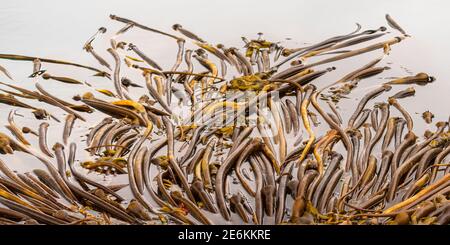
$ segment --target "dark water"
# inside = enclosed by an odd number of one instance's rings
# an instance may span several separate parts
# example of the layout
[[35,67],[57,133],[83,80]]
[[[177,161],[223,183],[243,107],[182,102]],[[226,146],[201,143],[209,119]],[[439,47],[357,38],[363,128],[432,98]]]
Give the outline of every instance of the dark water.
[[[450,21],[447,1],[284,1],[115,1],[2,1],[0,8],[0,53],[18,54],[59,59],[99,67],[96,61],[82,49],[83,44],[101,25],[112,31],[95,41],[95,48],[112,63],[111,57],[105,50],[109,45],[108,37],[124,25],[108,19],[109,14],[116,14],[164,31],[171,31],[172,24],[179,23],[198,34],[211,43],[223,43],[229,46],[243,47],[241,36],[255,38],[258,32],[264,33],[264,38],[273,41],[281,41],[284,46],[294,48],[305,44],[318,42],[329,37],[348,33],[354,29],[356,21],[369,30],[386,24],[384,15],[389,12],[412,37],[392,47],[391,55],[383,60],[384,65],[389,65],[391,69],[375,77],[361,81],[348,100],[343,100],[338,104],[345,121],[351,115],[358,100],[366,93],[393,76],[405,76],[423,71],[437,78],[436,82],[424,86],[415,86],[416,96],[400,100],[401,104],[410,112],[415,122],[415,131],[420,133],[427,129],[434,130],[434,122],[447,120],[449,115],[450,69],[449,41],[450,35],[447,25]],[[126,40],[132,40],[163,67],[170,67],[175,59],[177,48],[172,39],[135,29],[122,36]],[[104,79],[92,77],[90,72],[82,69],[44,64],[50,74],[67,76],[91,83],[96,88],[114,89],[112,83]],[[336,63],[337,70],[331,74],[319,79],[317,84],[329,84],[356,68],[379,56],[379,51]],[[31,62],[0,60],[0,64],[9,70],[15,79],[16,84],[23,87],[33,89],[35,84],[28,76],[32,70]],[[62,86],[58,83],[40,80],[41,84],[51,93],[68,101],[73,95],[94,90],[88,87],[74,85]],[[32,157],[19,153],[13,156],[0,156],[12,169],[22,172],[44,167]],[[82,141],[87,129],[102,119],[104,115],[94,114],[84,124],[75,123],[72,141],[79,137]],[[16,124],[37,129],[38,124],[27,110],[17,109],[24,117],[15,116]],[[49,145],[61,140],[63,124],[51,124],[49,132]],[[91,175],[107,184],[127,182],[127,176],[110,177]],[[7,114],[13,108],[0,103],[0,125],[7,124]],[[433,112],[435,117],[431,125],[426,125],[420,115],[427,110]],[[44,104],[39,104],[57,115],[63,121],[66,114]],[[128,78],[139,80],[139,74],[129,73]],[[394,87],[390,95],[407,86]],[[322,132],[327,129],[323,123],[316,130]],[[146,90],[132,90],[137,94],[144,94]],[[6,77],[0,73],[0,81],[6,81]],[[28,137],[34,146],[38,140]],[[379,97],[376,101],[384,100],[388,94]],[[120,194],[130,197],[125,189]],[[0,132],[8,132],[4,127]],[[373,101],[367,105],[372,108]]]

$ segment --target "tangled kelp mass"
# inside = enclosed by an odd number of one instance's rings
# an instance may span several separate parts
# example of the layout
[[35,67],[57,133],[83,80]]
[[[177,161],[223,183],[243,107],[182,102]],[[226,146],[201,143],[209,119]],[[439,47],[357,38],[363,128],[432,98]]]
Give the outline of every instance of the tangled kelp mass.
[[[391,47],[411,38],[390,15],[386,15],[388,27],[365,30],[358,24],[355,31],[302,47],[286,47],[280,43],[265,40],[261,32],[256,39],[243,38],[244,49],[209,43],[179,24],[175,24],[170,32],[161,31],[119,16],[111,15],[112,20],[124,25],[109,38],[111,47],[106,50],[95,50],[96,45],[109,31],[103,26],[83,45],[83,50],[100,64],[95,67],[54,59],[0,53],[0,59],[32,62],[29,79],[33,87],[26,88],[3,63],[0,100],[8,125],[0,134],[0,195],[0,224],[326,224],[449,224],[450,168],[445,158],[450,154],[449,122],[436,122],[434,131],[416,132],[411,114],[402,106],[402,98],[413,96],[436,79],[423,72],[393,78],[386,82],[375,84],[349,109],[350,117],[341,114],[341,100],[347,100],[357,86],[390,69],[385,59],[391,52]],[[130,32],[144,32],[150,35],[161,35],[178,47],[174,63],[168,68],[161,65],[134,40],[128,40],[125,35]],[[332,76],[339,70],[339,60],[375,55],[371,61],[360,64],[343,77]],[[103,83],[88,83],[76,74],[56,74],[51,65],[71,66],[101,79]],[[47,90],[50,83],[73,92],[73,101],[61,98],[57,90]],[[434,113],[427,111],[421,115],[428,125],[433,123]],[[25,162],[37,167],[23,171],[18,165]],[[37,127],[21,117],[38,121]],[[137,74],[140,79],[130,79],[130,73]],[[106,89],[104,84],[112,84],[113,89]],[[326,77],[326,85],[317,81]]]

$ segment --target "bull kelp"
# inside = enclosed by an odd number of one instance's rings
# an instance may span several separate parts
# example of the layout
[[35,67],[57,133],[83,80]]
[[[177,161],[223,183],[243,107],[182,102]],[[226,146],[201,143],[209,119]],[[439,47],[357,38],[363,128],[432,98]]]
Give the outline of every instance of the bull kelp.
[[[1,87],[0,102],[8,123],[0,134],[0,224],[208,224],[352,224],[356,225],[395,224],[449,224],[450,165],[450,130],[448,121],[433,122],[434,114],[427,110],[421,115],[431,129],[419,133],[411,114],[404,106],[404,98],[411,97],[439,79],[422,71],[404,76],[400,74],[382,82],[375,78],[392,71],[386,58],[395,53],[395,47],[412,38],[389,14],[385,16],[389,28],[365,29],[358,23],[355,30],[307,45],[290,47],[276,40],[266,40],[262,32],[253,37],[240,37],[244,45],[237,47],[207,42],[206,36],[195,34],[189,27],[177,23],[163,31],[117,15],[110,15],[111,20],[122,25],[121,29],[110,32],[106,27],[97,28],[81,47],[98,66],[86,65],[58,59],[14,54],[0,54]],[[139,32],[144,35],[160,35],[174,50],[173,62],[168,66],[140,44],[142,40],[127,39],[127,32]],[[372,86],[353,104],[344,106],[350,117],[342,114],[344,103],[360,85],[372,81]],[[13,73],[13,64],[5,64],[7,60],[30,62],[30,75],[21,77]],[[351,60],[355,66],[350,73],[336,76],[344,60]],[[54,92],[49,92],[52,86],[72,92],[72,102]],[[81,72],[67,73],[53,69],[58,66],[68,66]],[[36,162],[33,168],[24,170],[17,165],[31,161]],[[34,89],[24,88],[25,78]],[[93,77],[103,83],[87,82]],[[102,50],[101,40],[110,46]],[[83,77],[83,72],[90,72],[90,78]]]

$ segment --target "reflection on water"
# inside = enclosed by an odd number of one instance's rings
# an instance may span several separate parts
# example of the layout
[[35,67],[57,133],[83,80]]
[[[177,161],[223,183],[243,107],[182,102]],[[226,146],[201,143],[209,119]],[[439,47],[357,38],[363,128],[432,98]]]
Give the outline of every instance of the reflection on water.
[[[146,1],[46,1],[7,1],[0,9],[0,53],[19,54],[52,58],[71,61],[92,66],[99,67],[96,61],[81,48],[84,43],[100,26],[106,27],[108,32],[95,41],[95,48],[112,63],[112,58],[106,51],[111,35],[124,25],[109,20],[109,13],[124,16],[160,30],[170,31],[173,24],[180,23],[212,43],[223,43],[229,46],[244,47],[240,37],[256,38],[258,32],[264,33],[264,39],[279,41],[281,45],[292,48],[319,41],[329,37],[350,32],[358,21],[364,28],[375,29],[385,24],[384,15],[389,12],[412,37],[393,47],[390,56],[383,61],[390,69],[377,76],[361,81],[358,87],[351,93],[350,98],[341,100],[338,107],[345,121],[350,117],[355,105],[364,94],[395,76],[405,76],[425,72],[437,78],[436,82],[422,87],[415,84],[416,96],[402,99],[401,104],[412,114],[417,132],[422,132],[426,129],[434,130],[434,125],[425,124],[421,117],[423,111],[429,110],[435,114],[434,122],[448,120],[450,83],[446,80],[450,77],[448,41],[450,34],[442,25],[450,22],[450,17],[446,12],[447,1],[377,1],[362,3],[358,1],[341,1],[337,2],[323,1],[230,1],[211,4],[211,1],[162,1],[150,3]],[[94,88],[77,85],[62,86],[49,80],[40,80],[40,84],[48,91],[64,100],[71,100],[73,95],[91,91],[95,88],[114,90],[113,84],[108,80],[94,76],[87,70],[45,63],[44,68],[54,75],[68,76],[92,84]],[[163,67],[170,68],[174,62],[177,50],[176,43],[166,37],[135,29],[122,36],[122,40],[132,40]],[[335,63],[336,71],[314,82],[319,87],[328,84],[360,66],[378,57],[379,53],[371,53]],[[33,71],[31,62],[0,60],[0,64],[9,70],[19,86],[34,90],[34,80],[26,77]],[[83,149],[86,131],[105,116],[96,112],[88,118],[88,123],[75,123],[72,139],[80,138],[78,158],[89,157]],[[11,168],[23,172],[42,167],[34,158],[21,153],[2,156],[3,161],[15,164]],[[38,125],[27,109],[17,109],[16,123],[37,129]],[[123,175],[105,177],[91,172],[91,177],[105,184],[116,183],[127,183],[127,177]],[[50,123],[48,145],[61,140],[63,124]],[[0,124],[5,125],[10,107],[0,103],[1,113]],[[135,81],[143,80],[137,72],[125,71],[121,74]],[[323,122],[314,129],[321,132],[328,130],[327,125]],[[131,94],[145,94],[147,89],[133,88]],[[118,193],[127,198],[133,197],[125,188]],[[38,138],[29,136],[31,145],[38,145]],[[394,86],[389,96],[406,87]],[[52,113],[55,109],[43,103],[38,104]],[[56,109],[57,116],[63,121],[66,114]],[[389,94],[383,94],[376,101],[386,100]],[[370,101],[367,107],[371,109],[375,101]],[[0,74],[2,82],[8,78]],[[104,100],[108,97],[97,95]],[[297,139],[287,138],[291,142]],[[294,150],[292,144],[288,150]]]

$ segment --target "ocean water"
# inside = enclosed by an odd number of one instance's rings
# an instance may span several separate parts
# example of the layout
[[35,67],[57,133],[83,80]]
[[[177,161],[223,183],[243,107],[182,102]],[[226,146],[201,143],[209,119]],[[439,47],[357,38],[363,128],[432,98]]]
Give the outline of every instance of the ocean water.
[[[53,1],[49,0],[33,1],[18,0],[1,2],[0,11],[0,54],[16,54],[58,59],[98,67],[97,61],[82,49],[86,40],[102,26],[109,30],[93,42],[95,49],[112,64],[114,60],[106,50],[109,46],[109,37],[124,25],[110,19],[110,13],[131,19],[148,26],[172,33],[171,26],[177,22],[213,44],[221,43],[243,49],[241,37],[256,38],[258,32],[262,32],[265,39],[276,42],[286,47],[293,48],[315,43],[333,36],[346,34],[355,29],[355,23],[361,24],[363,29],[374,29],[387,25],[384,15],[388,13],[412,36],[393,46],[389,56],[381,63],[392,68],[379,75],[362,81],[347,99],[341,100],[338,107],[345,120],[350,117],[359,99],[367,92],[394,77],[401,77],[423,72],[435,77],[436,81],[425,86],[412,85],[416,90],[416,96],[399,100],[401,104],[409,111],[415,122],[414,127],[419,136],[428,129],[433,131],[435,122],[448,120],[450,113],[450,63],[449,46],[450,32],[447,27],[450,22],[450,16],[447,12],[450,3],[444,0],[420,1],[359,1],[355,0],[327,1],[280,0],[276,1],[211,1],[192,0],[188,1],[121,1],[115,0],[101,1]],[[114,90],[111,81],[93,76],[89,70],[44,63],[43,68],[53,75],[67,76],[90,83],[93,87],[63,84],[53,81],[40,79],[39,82],[46,90],[64,100],[71,100],[72,96],[98,88]],[[176,43],[169,38],[135,28],[120,37],[126,41],[132,42],[168,70],[174,62],[177,51]],[[32,70],[32,62],[0,60],[0,64],[12,74],[14,82],[0,73],[0,81],[34,90],[35,79],[28,78]],[[377,51],[334,63],[337,70],[313,82],[318,86],[328,84],[380,55],[382,51]],[[7,124],[7,115],[13,109],[17,109],[16,124],[36,129],[41,121],[35,120],[29,110],[16,108],[0,103],[0,132],[9,133],[3,126]],[[44,167],[34,158],[22,153],[0,156],[11,168],[21,173]],[[82,150],[86,132],[104,117],[100,112],[87,116],[87,123],[76,122],[71,141],[78,142],[80,158],[89,157]],[[85,171],[87,175],[105,183],[127,183],[127,176],[103,176]],[[52,122],[49,129],[49,146],[61,140],[63,123],[57,124]],[[375,102],[382,101],[399,90],[406,89],[407,85],[400,85],[367,104],[370,109]],[[61,110],[38,102],[39,107],[45,108],[63,121],[66,114]],[[428,109],[435,115],[432,124],[425,124],[421,114]],[[144,85],[140,74],[125,71],[121,74]],[[328,128],[323,121],[315,130],[317,134],[324,134]],[[145,93],[145,89],[133,89],[129,93],[136,98]],[[33,145],[37,145],[37,137],[26,135]],[[130,190],[124,189],[121,194],[131,198]],[[389,27],[390,36],[401,35]],[[400,113],[391,108],[391,115]],[[324,64],[321,68],[330,67]]]

